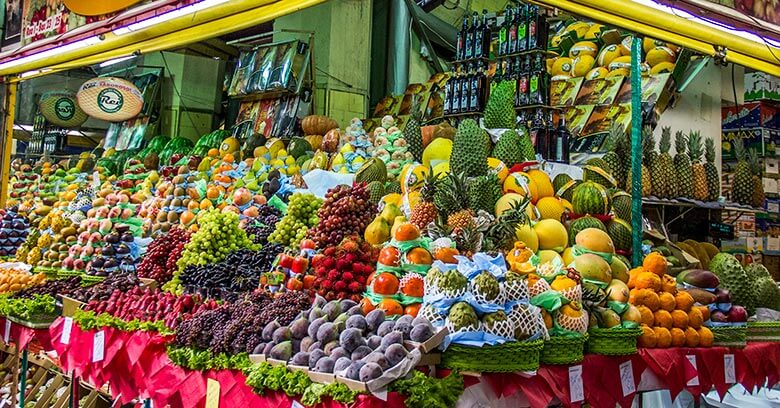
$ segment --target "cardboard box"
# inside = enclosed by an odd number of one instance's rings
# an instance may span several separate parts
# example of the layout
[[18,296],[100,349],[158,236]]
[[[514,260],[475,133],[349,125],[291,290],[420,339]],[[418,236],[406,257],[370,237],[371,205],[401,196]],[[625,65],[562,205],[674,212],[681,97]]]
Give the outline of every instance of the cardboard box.
[[745,101],[760,100],[768,99],[769,100],[780,100],[780,81],[775,77],[762,72],[754,72],[744,74],[744,97]]
[[780,159],[776,158],[766,158],[764,161],[764,168],[765,166],[764,172],[767,174],[780,174]]
[[778,194],[778,179],[777,179],[765,177],[762,179],[764,191],[767,194]]
[[138,278],[141,283],[140,287],[143,288],[149,288],[153,290],[157,288],[157,283],[154,279],[142,278]]
[[780,145],[780,130],[761,127],[756,128],[749,128],[734,130],[722,130],[721,141],[722,159],[725,161],[735,160],[735,156],[733,146],[733,141],[737,139],[741,139],[746,149],[755,149],[760,157],[772,157],[776,156],[778,152],[775,146]]
[[735,130],[755,128],[759,128],[780,129],[780,113],[774,104],[762,102],[753,102],[740,105],[721,108],[722,124],[722,130]]
[[249,356],[249,360],[253,363],[258,364],[256,363],[266,362],[266,358],[264,354],[250,354]]
[[67,317],[72,317],[77,310],[82,310],[84,303],[66,296],[62,296],[62,305],[63,303],[62,312],[62,316]]
[[329,373],[323,373],[310,371],[306,370],[309,377],[313,382],[326,384],[330,384],[336,381],[336,377],[335,374]]
[[780,251],[780,237],[772,237],[766,236],[768,237],[764,237],[765,242],[764,243],[764,247],[765,251]]

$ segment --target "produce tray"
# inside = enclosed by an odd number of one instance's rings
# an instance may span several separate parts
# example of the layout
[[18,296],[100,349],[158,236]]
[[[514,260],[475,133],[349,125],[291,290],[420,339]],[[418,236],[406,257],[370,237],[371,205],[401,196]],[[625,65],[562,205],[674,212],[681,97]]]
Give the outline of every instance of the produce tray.
[[476,347],[451,344],[441,356],[441,365],[446,368],[475,372],[506,372],[535,371],[539,366],[541,352],[544,345],[543,339],[527,342],[510,342],[493,346]]
[[76,311],[81,309],[83,307],[84,303],[72,298],[65,296],[61,296],[62,302],[62,317],[72,317]]
[[637,338],[643,331],[638,328],[631,329],[625,328],[597,328],[595,327],[588,330],[588,339],[586,345],[586,352],[589,354],[612,355],[629,355],[637,353]]
[[581,336],[568,337],[560,336],[551,336],[550,339],[544,342],[544,346],[541,352],[540,359],[541,363],[557,365],[580,363],[584,358],[584,354],[585,344],[589,338],[587,333]]
[[709,327],[713,334],[714,341],[713,342],[713,346],[744,348],[747,343],[747,326],[729,326],[727,327]]
[[748,322],[747,327],[747,342],[780,342],[780,322]]
[[42,316],[41,321],[29,321],[20,319],[13,316],[7,316],[7,319],[15,323],[28,328],[35,329],[45,329],[49,328],[56,318],[56,316],[48,316],[45,321]]

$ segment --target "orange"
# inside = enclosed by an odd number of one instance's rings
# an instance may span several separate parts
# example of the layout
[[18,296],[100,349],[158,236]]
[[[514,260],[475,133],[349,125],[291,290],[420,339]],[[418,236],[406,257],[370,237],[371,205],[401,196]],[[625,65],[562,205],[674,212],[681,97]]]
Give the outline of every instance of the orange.
[[670,275],[666,274],[661,277],[662,290],[669,293],[673,295],[677,293],[677,286],[676,279]]
[[406,255],[407,261],[413,264],[430,265],[433,261],[431,254],[425,249],[420,247],[412,249],[408,251]]
[[416,297],[424,297],[424,282],[421,277],[415,276],[410,278],[408,277],[404,279],[401,285],[401,292],[407,296]]
[[213,200],[219,198],[221,194],[224,189],[220,186],[209,185],[207,189],[206,195],[208,199]]
[[360,303],[362,311],[364,315],[375,309],[375,307],[368,298],[363,298]]
[[383,265],[396,267],[400,265],[400,251],[396,248],[392,246],[387,246],[380,251],[378,259],[378,263]]
[[397,293],[399,286],[399,282],[398,278],[394,275],[390,273],[385,272],[381,273],[374,278],[372,284],[372,289],[375,294],[388,295],[393,295]]
[[377,304],[376,307],[377,308],[384,311],[387,316],[395,315],[399,315],[403,314],[404,310],[400,303],[393,299],[389,298],[385,298]]
[[668,311],[664,310],[657,310],[654,314],[654,321],[656,326],[660,327],[664,327],[670,330],[673,326],[673,320],[671,315]]
[[421,303],[416,303],[409,305],[404,308],[404,314],[414,316],[412,317],[417,317],[418,314],[421,307]]
[[641,306],[637,306],[637,309],[640,313],[641,318],[641,322],[643,325],[652,326],[654,323],[654,315],[652,311],[648,308],[645,306],[639,305]]
[[689,324],[689,319],[688,315],[685,311],[679,310],[672,310],[671,314],[673,326],[682,329],[686,329]]
[[639,273],[635,281],[635,288],[645,289],[643,288],[651,289],[655,291],[659,291],[662,287],[661,280],[659,276],[651,272],[646,271]]
[[656,346],[657,340],[654,330],[650,326],[641,325],[642,333],[638,340],[638,347],[651,348]]
[[689,347],[696,347],[699,345],[700,341],[700,337],[697,330],[694,329],[690,327],[689,327],[685,330],[686,340],[686,346]]
[[667,292],[664,292],[659,295],[660,304],[660,308],[670,312],[674,310],[676,306],[675,298],[672,294]]
[[660,298],[657,293],[653,292],[654,291],[648,289],[643,292],[644,295],[639,301],[646,306],[653,312],[657,311],[660,307]]
[[227,163],[233,163],[235,162],[235,158],[232,153],[228,153],[223,156],[222,160]]
[[702,306],[694,306],[701,312],[702,316],[702,321],[706,321],[710,319],[710,311],[708,306],[704,305]]
[[692,308],[688,313],[688,324],[695,329],[699,329],[702,325],[704,320],[701,311],[697,308]]
[[207,156],[211,158],[216,158],[219,154],[219,150],[215,148],[213,148],[208,151]]
[[393,238],[397,241],[407,241],[414,240],[420,237],[420,231],[418,227],[413,224],[408,222],[404,222],[395,228],[395,230]]
[[195,215],[192,211],[188,210],[186,210],[181,214],[180,221],[182,225],[188,225],[195,219]]
[[671,347],[680,347],[684,346],[686,342],[686,338],[685,333],[682,329],[678,328],[673,328],[670,330],[671,338]]
[[712,331],[706,327],[702,327],[698,329],[699,341],[699,347],[710,347],[713,345],[714,339]]
[[629,272],[629,279],[627,283],[627,286],[631,289],[635,288],[636,286],[637,279],[640,273],[644,272],[643,268],[641,267],[642,266],[631,269]]
[[694,303],[694,300],[691,295],[687,292],[683,291],[679,291],[675,296],[676,305],[679,310],[690,311]]
[[458,263],[454,256],[459,255],[459,251],[455,248],[446,247],[442,247],[434,250],[434,255],[435,259],[443,262],[453,264]]
[[672,342],[671,332],[667,328],[661,327],[656,327],[653,329],[656,337],[656,347],[661,348],[665,348],[670,346]]
[[668,266],[666,258],[658,252],[652,252],[644,258],[642,266],[645,270],[653,273],[660,277],[666,274]]

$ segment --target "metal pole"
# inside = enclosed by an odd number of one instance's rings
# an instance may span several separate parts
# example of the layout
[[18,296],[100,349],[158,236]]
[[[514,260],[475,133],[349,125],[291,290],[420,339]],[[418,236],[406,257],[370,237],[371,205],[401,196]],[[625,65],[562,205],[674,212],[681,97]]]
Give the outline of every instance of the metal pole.
[[403,94],[408,84],[409,74],[410,34],[411,14],[404,0],[391,0],[390,11],[390,38],[387,45],[388,49],[387,79],[390,85],[389,90],[391,94]]
[[20,374],[21,379],[20,380],[20,402],[19,407],[24,408],[25,407],[26,393],[26,387],[28,364],[28,350],[25,348],[22,353],[21,373]]
[[631,127],[631,168],[633,176],[631,189],[632,201],[632,235],[633,240],[632,251],[632,261],[634,268],[642,263],[641,247],[642,235],[642,175],[641,165],[642,155],[641,151],[642,139],[641,75],[640,66],[642,46],[642,39],[638,36],[634,36],[631,49],[631,110],[632,114]]
[[2,145],[2,167],[0,167],[0,207],[5,208],[9,192],[10,184],[10,162],[13,143],[13,126],[15,118],[16,105],[17,83],[9,83],[6,87],[5,110],[4,133],[3,131],[4,139]]

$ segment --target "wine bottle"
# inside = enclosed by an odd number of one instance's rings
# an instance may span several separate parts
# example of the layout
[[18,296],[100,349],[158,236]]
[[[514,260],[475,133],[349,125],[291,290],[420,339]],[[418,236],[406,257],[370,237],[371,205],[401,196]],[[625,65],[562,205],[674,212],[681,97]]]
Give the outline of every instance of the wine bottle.
[[468,33],[468,16],[464,16],[461,29],[458,33],[457,37],[456,60],[460,61],[465,59],[465,46]]
[[512,17],[512,11],[511,6],[507,5],[504,12],[504,19],[500,28],[499,31],[498,56],[502,56],[508,54],[509,40],[509,26],[511,25]]
[[556,136],[555,141],[556,145],[555,154],[555,160],[556,162],[568,164],[570,159],[570,133],[567,127],[566,127],[564,115],[561,113],[558,120],[558,125],[556,131]]

